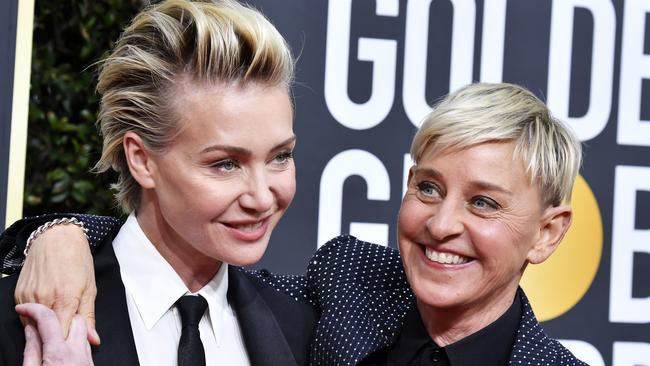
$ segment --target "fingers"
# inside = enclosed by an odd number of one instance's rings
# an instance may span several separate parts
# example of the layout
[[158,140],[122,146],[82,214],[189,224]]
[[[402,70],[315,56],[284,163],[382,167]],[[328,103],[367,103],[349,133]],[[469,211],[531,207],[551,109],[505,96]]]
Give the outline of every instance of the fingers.
[[87,290],[82,297],[79,307],[78,313],[85,318],[86,323],[88,331],[88,339],[89,343],[97,347],[101,342],[100,338],[96,330],[95,325],[95,303],[96,291],[93,286],[92,290]]
[[[29,258],[20,273],[17,283],[14,296],[16,304],[31,303],[41,303],[51,308],[54,298],[54,294],[49,291],[47,287],[42,286],[42,282],[40,283],[34,280],[35,275],[33,270],[38,264],[30,264]],[[20,318],[24,325],[28,324],[24,321],[28,318]]]
[[36,322],[37,326],[29,325],[25,328],[26,345],[23,366],[41,366],[44,359],[47,365],[93,365],[90,346],[86,339],[87,333],[85,320],[80,314],[72,317],[69,337],[64,340],[58,319],[54,311],[40,304],[29,303],[16,306],[16,311],[20,314],[31,319]]
[[78,344],[83,345],[87,344],[86,338],[88,333],[85,320],[81,315],[75,315],[72,320],[70,330],[69,336],[67,337],[67,341],[73,344]]
[[72,297],[74,298],[60,298],[56,299],[52,307],[52,309],[55,313],[61,325],[62,330],[64,338],[67,338],[71,323],[73,318],[77,312],[80,304],[80,299]]
[[89,343],[86,338],[87,338],[88,331],[86,325],[86,321],[84,317],[80,315],[76,315],[73,319],[71,325],[70,334],[67,340],[71,347],[75,349],[83,349],[83,356],[79,356],[84,360],[86,360],[85,363],[91,366],[93,365],[91,348]]
[[[41,264],[32,256],[31,258],[27,258],[18,279],[14,296],[16,304],[33,303],[39,303],[51,308],[55,300],[55,297],[52,286],[43,285],[45,283],[39,279],[46,276],[37,277],[36,274],[37,270]],[[30,322],[29,318],[24,316],[20,316],[21,323],[25,326]]]
[[53,342],[58,342],[63,340],[63,334],[57,317],[54,311],[40,304],[30,303],[25,304],[16,305],[16,311],[21,315],[29,317],[36,322],[37,331],[43,343]]
[[89,366],[94,366],[94,363],[92,357],[92,353],[90,344],[87,342],[86,341],[85,350],[85,356],[89,361]]
[[[15,296],[14,296],[16,304],[31,303],[37,303],[42,304],[49,308],[53,307],[55,301],[58,301],[57,295],[51,290],[53,290],[43,283],[35,283],[31,279],[24,281],[18,280]],[[25,277],[32,276],[24,272],[21,272],[20,276]]]
[[24,328],[26,342],[25,347],[23,361],[23,366],[42,366],[42,351],[41,340],[34,326],[29,324]]
[[30,325],[36,326],[35,325],[34,321],[30,318],[25,316],[19,315],[19,318],[24,328],[25,326],[32,324]]

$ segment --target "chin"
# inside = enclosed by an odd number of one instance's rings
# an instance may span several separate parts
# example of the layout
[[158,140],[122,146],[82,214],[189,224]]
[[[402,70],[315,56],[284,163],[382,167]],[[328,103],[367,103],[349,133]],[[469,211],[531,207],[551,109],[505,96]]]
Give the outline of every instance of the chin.
[[261,244],[262,243],[243,248],[236,248],[239,250],[233,251],[226,256],[222,261],[231,265],[245,267],[254,265],[260,261],[263,256],[265,252],[267,247],[267,243]]
[[458,286],[444,285],[434,281],[426,279],[421,279],[419,280],[410,280],[411,287],[415,296],[420,304],[439,309],[452,308],[463,304],[463,298],[467,298],[465,293],[465,289],[458,290]]
[[430,291],[416,291],[414,288],[414,294],[417,300],[421,305],[425,305],[432,308],[440,309],[447,308],[454,305],[454,301],[439,294],[433,293]]
[[241,267],[245,267],[252,266],[256,264],[261,260],[262,256],[263,255],[257,256],[256,256],[252,258],[238,259],[226,262],[230,265]]

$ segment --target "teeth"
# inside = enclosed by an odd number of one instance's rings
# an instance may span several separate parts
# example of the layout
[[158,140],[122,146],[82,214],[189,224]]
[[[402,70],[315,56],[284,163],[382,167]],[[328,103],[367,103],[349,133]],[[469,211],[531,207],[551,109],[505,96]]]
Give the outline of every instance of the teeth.
[[445,253],[436,251],[428,247],[426,247],[425,251],[426,257],[432,261],[437,262],[443,264],[462,264],[467,263],[470,259],[466,257],[461,256],[449,253]]
[[249,232],[251,232],[261,227],[262,223],[262,221],[261,221],[254,223],[250,224],[238,225],[232,225],[232,227],[238,230]]

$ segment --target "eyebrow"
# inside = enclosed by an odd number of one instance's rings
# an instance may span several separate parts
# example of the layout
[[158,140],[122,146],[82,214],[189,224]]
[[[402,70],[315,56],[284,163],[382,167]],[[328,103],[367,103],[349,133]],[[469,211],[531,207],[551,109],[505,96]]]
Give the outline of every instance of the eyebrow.
[[276,150],[281,148],[287,145],[289,145],[295,142],[296,141],[296,137],[297,136],[293,135],[292,136],[281,142],[275,146],[272,150]]
[[[481,190],[492,191],[500,192],[508,195],[512,195],[511,191],[503,187],[489,182],[478,180],[474,180],[469,183],[474,187]],[[433,168],[415,168],[415,174],[422,174],[426,176],[439,179],[443,178],[443,174]]]
[[492,183],[481,181],[472,181],[471,184],[475,187],[481,190],[494,191],[503,193],[507,195],[512,195],[511,191],[498,185],[496,185]]
[[432,177],[437,178],[442,178],[442,174],[436,170],[432,168],[430,168],[416,167],[415,172],[416,176],[421,174]]
[[[222,151],[227,152],[232,154],[243,155],[252,155],[252,151],[246,148],[236,146],[228,145],[217,144],[206,147],[199,153],[203,154],[208,153],[214,151]],[[277,150],[283,147],[292,143],[296,140],[296,136],[292,135],[291,137],[277,144],[271,151]]]

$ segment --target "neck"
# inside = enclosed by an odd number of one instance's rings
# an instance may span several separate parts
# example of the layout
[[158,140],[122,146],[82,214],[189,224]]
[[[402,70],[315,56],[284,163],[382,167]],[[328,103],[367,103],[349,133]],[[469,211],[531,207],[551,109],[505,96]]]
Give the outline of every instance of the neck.
[[448,308],[435,308],[417,299],[417,307],[424,325],[430,337],[438,346],[443,347],[454,343],[469,336],[486,327],[495,321],[505,313],[509,308],[512,305],[517,288],[515,286],[513,289],[509,289],[497,297],[486,303],[465,305]]
[[159,207],[154,200],[148,200],[144,196],[137,210],[137,220],[144,233],[164,259],[168,262],[187,287],[190,292],[196,292],[205,286],[217,273],[222,263],[215,259],[207,256],[188,243],[169,225],[161,214]]

